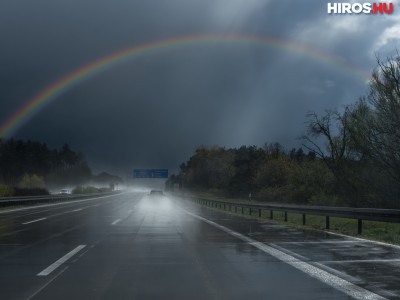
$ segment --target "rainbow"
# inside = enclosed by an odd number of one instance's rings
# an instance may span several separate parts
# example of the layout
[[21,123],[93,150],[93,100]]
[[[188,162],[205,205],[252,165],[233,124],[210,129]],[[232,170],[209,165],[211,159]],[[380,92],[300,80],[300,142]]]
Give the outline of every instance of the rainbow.
[[131,47],[108,55],[82,66],[67,74],[60,79],[41,91],[32,98],[27,101],[2,123],[0,129],[0,137],[5,138],[9,138],[21,127],[25,124],[37,113],[62,94],[88,79],[115,66],[125,63],[141,56],[157,52],[164,49],[172,49],[185,46],[194,46],[204,44],[220,43],[251,44],[272,47],[289,51],[300,54],[321,62],[341,69],[360,78],[365,81],[369,79],[369,74],[363,70],[357,68],[345,62],[323,53],[309,48],[303,45],[280,39],[271,37],[259,36],[233,35],[205,34],[201,35],[182,36],[159,40]]

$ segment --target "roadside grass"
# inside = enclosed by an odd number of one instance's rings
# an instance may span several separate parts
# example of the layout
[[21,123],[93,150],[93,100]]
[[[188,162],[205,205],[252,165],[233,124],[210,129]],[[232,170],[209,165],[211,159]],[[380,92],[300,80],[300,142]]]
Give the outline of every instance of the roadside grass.
[[[235,213],[234,207],[229,208],[227,205],[224,211],[224,206],[222,204],[221,208],[212,207],[215,209],[242,216],[266,220],[274,223],[283,224],[301,229],[312,230],[325,231],[347,235],[376,241],[387,242],[385,243],[400,245],[400,224],[374,221],[363,220],[363,227],[361,236],[357,232],[357,220],[344,218],[330,217],[330,230],[325,229],[326,223],[325,216],[307,215],[306,218],[306,225],[302,225],[302,215],[295,213],[287,213],[287,222],[285,222],[284,212],[276,211],[273,212],[273,220],[270,219],[270,210],[262,210],[261,218],[259,218],[258,211],[252,211],[250,216],[250,210],[246,208],[243,209],[243,215],[241,208],[237,207],[237,213]],[[237,199],[220,199],[214,198],[214,200],[222,200],[231,202],[248,204],[250,202]],[[262,204],[264,202],[251,201],[252,204],[258,203]]]

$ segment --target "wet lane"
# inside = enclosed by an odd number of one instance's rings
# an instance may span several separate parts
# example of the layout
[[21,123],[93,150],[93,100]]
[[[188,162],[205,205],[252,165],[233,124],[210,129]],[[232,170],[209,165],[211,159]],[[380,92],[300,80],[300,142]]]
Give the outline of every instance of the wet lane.
[[400,246],[395,246],[383,243],[371,241],[320,231],[301,230],[263,220],[256,220],[221,212],[222,211],[198,206],[201,214],[216,222],[253,239],[283,252],[346,280],[369,291],[388,299],[400,299]]
[[[333,255],[321,258],[314,256],[319,250],[302,251],[302,242],[321,241],[325,246],[343,239],[332,236],[317,236],[313,233],[300,232],[284,227],[243,218],[192,205],[180,200],[167,198],[160,199],[150,198],[140,192],[91,201],[91,207],[67,214],[51,217],[39,222],[28,224],[30,230],[0,237],[0,290],[5,299],[228,299],[353,299],[348,295],[300,271],[289,264],[258,249],[246,241],[236,237],[191,215],[201,216],[268,245],[273,244],[309,261],[323,261],[327,271],[331,262],[337,260]],[[345,279],[360,285],[366,283],[363,279],[347,274],[334,264],[333,273],[343,275]],[[43,218],[64,210],[40,212],[36,217]],[[14,216],[0,215],[0,220],[12,220]],[[51,272],[45,276],[37,275],[50,268]],[[27,217],[16,216],[19,225]],[[57,261],[64,257],[68,258],[57,267]],[[391,260],[400,254],[393,249]],[[379,292],[390,290],[380,287]],[[64,207],[66,212],[72,207]],[[82,207],[90,204],[83,202]]]

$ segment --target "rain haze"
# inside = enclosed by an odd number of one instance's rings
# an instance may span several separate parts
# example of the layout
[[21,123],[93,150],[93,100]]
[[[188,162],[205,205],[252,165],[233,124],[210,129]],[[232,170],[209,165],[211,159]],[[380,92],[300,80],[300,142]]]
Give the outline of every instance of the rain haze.
[[72,148],[83,152],[93,170],[104,170],[124,175],[136,167],[163,167],[175,171],[180,163],[188,159],[197,145],[215,145],[230,147],[278,142],[288,149],[301,145],[297,137],[305,131],[305,116],[308,111],[320,112],[354,102],[367,92],[367,78],[359,74],[369,74],[376,64],[376,54],[383,57],[393,54],[400,35],[399,14],[376,16],[327,15],[326,1],[318,0],[301,1],[235,0],[108,1],[101,0],[71,1],[5,1],[0,3],[0,34],[1,38],[0,75],[0,93],[1,101],[0,120],[4,121],[30,99],[69,73],[93,61],[131,47],[184,36],[213,35],[220,36],[241,35],[278,40],[289,46],[281,46],[231,41],[190,43],[154,50],[95,74],[57,96],[13,132],[12,136],[19,139],[43,141],[56,148],[67,142]]

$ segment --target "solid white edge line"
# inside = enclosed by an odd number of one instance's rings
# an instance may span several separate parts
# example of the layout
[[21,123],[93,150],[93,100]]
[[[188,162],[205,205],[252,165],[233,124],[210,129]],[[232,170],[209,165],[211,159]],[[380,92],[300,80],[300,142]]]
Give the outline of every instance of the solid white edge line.
[[227,233],[241,240],[246,242],[256,248],[286,263],[320,281],[350,296],[355,299],[364,300],[366,299],[371,300],[382,300],[387,299],[341,278],[337,276],[311,265],[308,263],[269,246],[263,243],[259,242],[232,230],[207,219],[182,209],[186,213]]
[[21,224],[25,225],[41,221],[47,219],[47,217],[43,217],[45,218],[42,218],[26,222],[25,222]]
[[36,275],[39,276],[46,276],[50,274],[52,272],[59,267],[73,256],[81,250],[87,246],[85,245],[80,245],[65,255],[55,262],[45,269]]
[[115,221],[111,223],[111,225],[115,225],[119,223],[121,220],[122,219],[119,219],[115,220]]
[[287,254],[293,256],[298,259],[302,261],[308,262],[310,264],[327,272],[337,276],[354,284],[359,284],[363,283],[363,281],[340,271],[325,265],[320,262],[310,260],[310,259],[303,256],[290,250],[277,245],[272,243],[269,243],[269,247],[270,246]]

